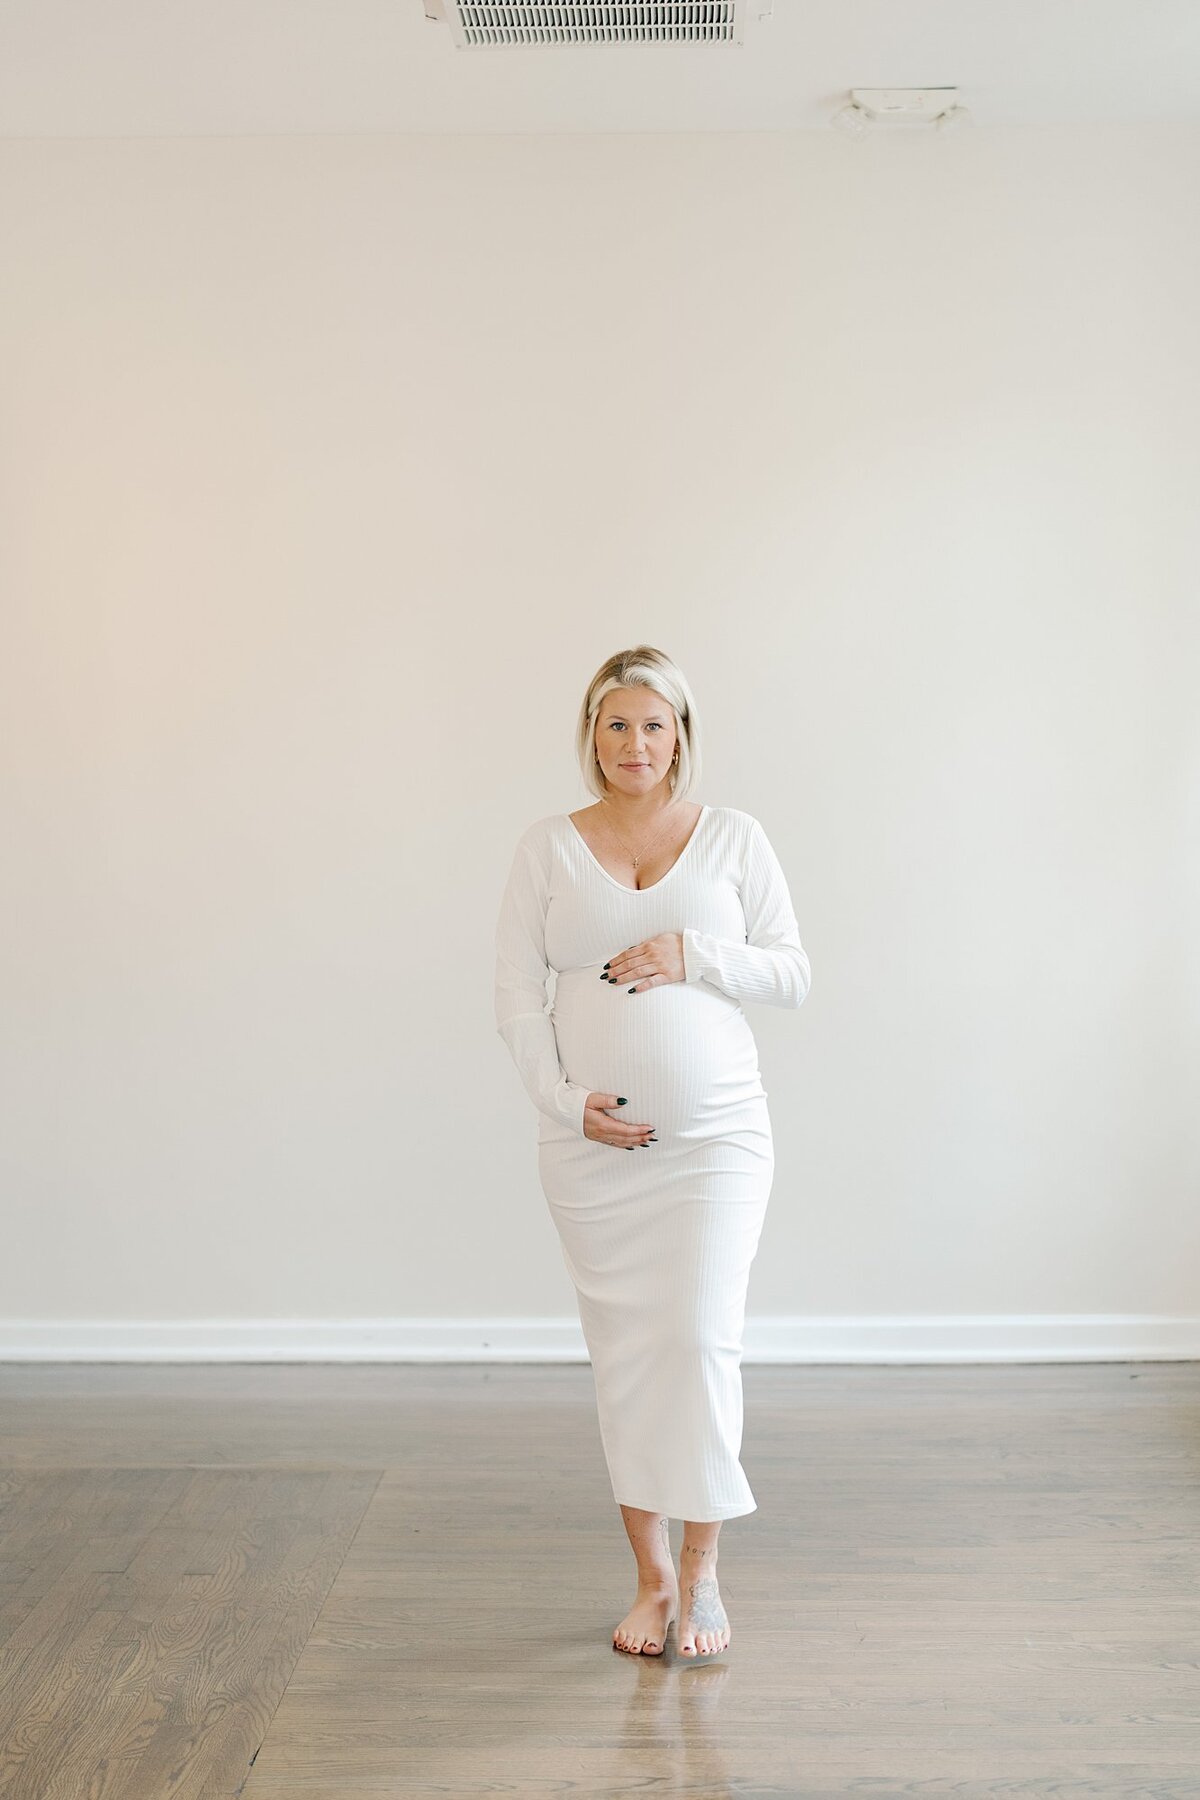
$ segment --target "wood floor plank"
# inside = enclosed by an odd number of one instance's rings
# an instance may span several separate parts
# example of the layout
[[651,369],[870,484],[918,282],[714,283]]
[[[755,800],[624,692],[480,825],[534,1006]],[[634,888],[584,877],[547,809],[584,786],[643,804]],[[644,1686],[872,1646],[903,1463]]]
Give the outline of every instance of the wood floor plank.
[[[379,1478],[370,1471],[239,1471],[219,1476],[208,1470],[188,1473],[166,1516],[156,1512],[124,1570],[96,1573],[87,1564],[111,1553],[111,1536],[100,1553],[85,1544],[2,1649],[7,1677],[0,1701],[0,1789],[8,1800],[37,1800],[90,1792],[98,1771],[122,1793],[164,1797],[215,1775],[219,1737],[225,1783],[242,1778]],[[155,1471],[148,1471],[147,1492],[161,1492]]]
[[[138,1776],[146,1791],[176,1800],[204,1800],[223,1795],[246,1775],[377,1485],[378,1471],[329,1471],[323,1488],[315,1489],[311,1514],[269,1584],[261,1581],[259,1593],[242,1581],[236,1590],[237,1637],[204,1681],[193,1665],[139,1761]],[[211,1604],[217,1583],[215,1577],[202,1622],[211,1634]]]

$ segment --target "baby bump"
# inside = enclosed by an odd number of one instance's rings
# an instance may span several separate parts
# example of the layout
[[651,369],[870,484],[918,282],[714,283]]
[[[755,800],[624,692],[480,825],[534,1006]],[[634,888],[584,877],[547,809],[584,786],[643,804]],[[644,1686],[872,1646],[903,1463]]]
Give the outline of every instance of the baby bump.
[[710,1121],[719,1130],[721,1115],[763,1092],[756,1045],[749,1023],[738,1003],[707,983],[673,982],[630,994],[628,983],[615,985],[600,979],[600,965],[559,972],[552,1014],[560,1060],[569,1080],[627,1097],[622,1116],[659,1127],[661,1132],[700,1128]]

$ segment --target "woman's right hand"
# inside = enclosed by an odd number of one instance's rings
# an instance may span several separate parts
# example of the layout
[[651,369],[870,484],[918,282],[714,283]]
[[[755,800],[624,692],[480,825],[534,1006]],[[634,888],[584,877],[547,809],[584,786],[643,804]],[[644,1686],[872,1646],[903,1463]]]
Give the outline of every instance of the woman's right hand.
[[621,1103],[621,1096],[594,1091],[588,1095],[583,1116],[584,1137],[616,1147],[628,1149],[659,1140],[651,1135],[656,1129],[653,1125],[634,1124],[610,1116],[606,1108],[615,1108]]

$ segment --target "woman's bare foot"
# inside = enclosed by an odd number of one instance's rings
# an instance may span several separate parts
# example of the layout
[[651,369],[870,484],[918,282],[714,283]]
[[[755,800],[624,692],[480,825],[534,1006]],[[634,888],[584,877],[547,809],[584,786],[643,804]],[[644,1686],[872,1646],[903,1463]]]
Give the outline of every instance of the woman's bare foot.
[[680,1569],[680,1610],[677,1631],[678,1653],[689,1657],[720,1652],[729,1646],[731,1634],[728,1618],[721,1600],[716,1574],[715,1553],[707,1553],[701,1566],[686,1560],[686,1546]]
[[661,1655],[665,1647],[667,1630],[677,1611],[678,1597],[674,1582],[648,1583],[640,1581],[633,1606],[614,1631],[613,1642],[617,1649],[636,1654]]

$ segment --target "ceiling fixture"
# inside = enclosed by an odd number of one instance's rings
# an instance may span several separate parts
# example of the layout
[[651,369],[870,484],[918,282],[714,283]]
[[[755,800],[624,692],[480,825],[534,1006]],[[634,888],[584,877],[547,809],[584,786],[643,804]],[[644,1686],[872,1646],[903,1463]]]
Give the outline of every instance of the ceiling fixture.
[[712,43],[743,44],[747,18],[759,20],[771,17],[774,0],[656,0],[652,3],[574,4],[477,4],[472,0],[423,0],[426,19],[449,25],[457,49],[543,44],[689,44]]
[[953,87],[930,88],[852,89],[848,103],[832,116],[831,123],[856,138],[862,138],[876,124],[933,125],[939,132],[952,128],[970,117],[968,109],[958,102],[958,90]]

